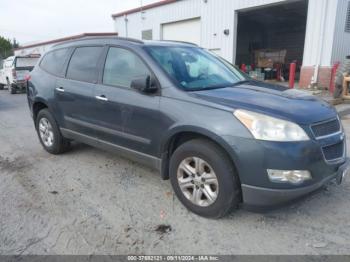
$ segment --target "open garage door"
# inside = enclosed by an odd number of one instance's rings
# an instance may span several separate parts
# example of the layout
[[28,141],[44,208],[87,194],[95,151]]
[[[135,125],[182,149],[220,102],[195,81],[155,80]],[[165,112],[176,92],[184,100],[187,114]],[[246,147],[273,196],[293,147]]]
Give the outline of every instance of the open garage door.
[[263,77],[267,80],[278,79],[276,78],[288,80],[289,74],[289,66],[291,62],[297,61],[297,81],[302,63],[306,31],[308,4],[308,0],[295,0],[251,9],[238,11],[237,45],[236,62],[237,65],[247,65],[248,70],[261,71]]
[[190,42],[195,44],[200,45],[201,28],[200,18],[195,18],[197,19],[186,20],[169,23],[163,24],[162,27],[162,39],[164,40],[168,40],[183,41]]

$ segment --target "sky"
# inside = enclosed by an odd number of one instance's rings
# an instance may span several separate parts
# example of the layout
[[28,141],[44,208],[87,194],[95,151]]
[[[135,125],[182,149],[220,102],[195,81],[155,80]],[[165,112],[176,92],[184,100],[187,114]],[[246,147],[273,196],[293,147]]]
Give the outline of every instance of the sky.
[[0,36],[11,39],[15,38],[21,45],[41,41],[45,41],[72,35],[90,32],[114,32],[114,26],[111,14],[141,6],[141,1],[143,5],[159,1],[160,0],[63,0],[0,0]]

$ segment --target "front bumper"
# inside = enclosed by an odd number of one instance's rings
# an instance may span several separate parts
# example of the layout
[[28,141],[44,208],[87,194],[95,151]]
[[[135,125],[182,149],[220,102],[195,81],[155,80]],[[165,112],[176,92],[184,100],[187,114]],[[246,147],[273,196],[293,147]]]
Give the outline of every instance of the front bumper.
[[[344,134],[342,133],[322,140],[310,139],[309,141],[297,142],[288,142],[282,143],[278,142],[260,141],[254,139],[244,138],[238,138],[231,136],[225,137],[227,143],[230,144],[232,150],[231,157],[235,162],[242,188],[242,195],[243,205],[247,207],[253,207],[254,209],[275,207],[292,201],[310,193],[320,188],[331,180],[336,179],[341,182],[343,176],[350,172],[350,164],[346,157],[346,140]],[[288,183],[281,183],[271,182],[268,177],[267,169],[282,170],[308,170],[311,174],[313,179],[306,181],[300,185],[295,185]],[[343,142],[344,153],[342,157],[331,161],[326,160],[322,148],[325,146],[339,143]]]
[[14,88],[17,90],[25,90],[26,88],[26,81],[17,81],[13,83],[12,86]]
[[254,209],[268,207],[277,207],[302,197],[315,191],[319,189],[328,183],[332,180],[336,180],[340,185],[346,176],[350,175],[350,160],[348,159],[344,164],[340,166],[337,172],[311,185],[300,188],[288,189],[272,189],[253,186],[247,185],[242,184],[242,193],[244,197],[244,206]]

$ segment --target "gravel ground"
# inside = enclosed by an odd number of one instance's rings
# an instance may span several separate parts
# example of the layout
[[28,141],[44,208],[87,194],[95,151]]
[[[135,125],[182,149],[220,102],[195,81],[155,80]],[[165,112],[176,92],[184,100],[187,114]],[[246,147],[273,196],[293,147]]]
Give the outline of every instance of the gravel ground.
[[[42,149],[35,132],[24,94],[10,95],[5,90],[0,92],[0,254],[156,254],[350,254],[350,179],[340,186],[332,184],[303,200],[285,208],[266,213],[256,213],[240,210],[221,220],[210,220],[199,217],[187,211],[174,196],[169,181],[162,181],[157,172],[110,153],[82,145],[75,145],[71,152],[58,156],[49,155]],[[349,138],[350,126],[350,118],[344,117],[343,122]]]

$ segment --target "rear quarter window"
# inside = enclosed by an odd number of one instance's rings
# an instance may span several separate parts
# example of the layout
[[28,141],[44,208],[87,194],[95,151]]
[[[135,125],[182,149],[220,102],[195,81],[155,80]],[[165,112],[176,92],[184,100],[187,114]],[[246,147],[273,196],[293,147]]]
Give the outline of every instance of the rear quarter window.
[[60,49],[52,51],[46,54],[42,60],[40,64],[40,67],[46,71],[50,73],[58,76],[62,76],[64,75],[63,68],[67,58],[69,54],[69,49],[65,48],[64,49]]
[[79,81],[94,83],[97,81],[98,73],[98,62],[102,52],[103,48],[98,46],[99,47],[93,46],[95,47],[80,47],[76,48],[70,60],[67,71],[66,78]]

